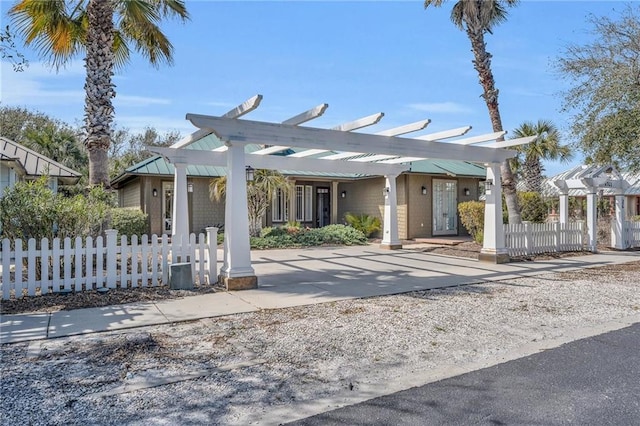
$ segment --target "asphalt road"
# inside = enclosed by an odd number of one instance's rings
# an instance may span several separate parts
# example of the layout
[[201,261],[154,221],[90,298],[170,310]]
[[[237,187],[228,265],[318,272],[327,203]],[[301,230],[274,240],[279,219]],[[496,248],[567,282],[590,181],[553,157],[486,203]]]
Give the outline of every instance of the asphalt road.
[[561,347],[449,379],[374,399],[304,419],[290,424],[295,425],[521,425],[640,425],[640,322],[630,327],[566,344]]

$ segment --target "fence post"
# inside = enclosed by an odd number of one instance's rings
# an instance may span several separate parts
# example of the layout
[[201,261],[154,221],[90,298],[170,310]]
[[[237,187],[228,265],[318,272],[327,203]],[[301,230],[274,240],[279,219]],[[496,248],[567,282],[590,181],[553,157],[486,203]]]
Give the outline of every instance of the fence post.
[[107,288],[115,288],[117,280],[117,230],[110,229],[105,231],[107,241],[106,242],[106,246],[107,262],[106,266],[107,274]]
[[560,227],[560,223],[558,222],[554,222],[553,224],[555,243],[555,248],[556,252],[561,252],[562,250],[562,241]]
[[207,234],[208,254],[208,279],[210,285],[218,281],[217,270],[217,239],[218,227],[207,227],[206,230]]
[[524,223],[525,233],[525,246],[526,254],[528,255],[532,254],[533,250],[533,237],[531,228],[531,224],[530,222],[526,222]]

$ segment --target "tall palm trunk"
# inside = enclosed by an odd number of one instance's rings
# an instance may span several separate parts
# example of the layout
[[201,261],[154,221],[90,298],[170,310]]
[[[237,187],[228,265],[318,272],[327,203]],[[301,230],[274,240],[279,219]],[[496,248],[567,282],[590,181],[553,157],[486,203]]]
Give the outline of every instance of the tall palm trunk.
[[534,156],[526,158],[522,167],[522,175],[524,186],[526,191],[531,192],[541,192],[542,188],[542,176],[543,168],[541,162],[539,158]]
[[[471,42],[474,59],[473,64],[479,76],[479,81],[484,90],[483,97],[486,103],[494,132],[498,132],[503,130],[498,104],[498,95],[499,91],[495,88],[495,82],[493,74],[491,70],[491,55],[486,49],[486,43],[484,40],[484,31],[467,28],[467,34]],[[501,170],[502,188],[504,193],[508,211],[510,224],[514,224],[521,223],[520,209],[518,203],[516,191],[516,183],[515,178],[510,166],[509,160],[505,160],[501,165]]]
[[114,6],[112,0],[90,0],[87,7],[88,25],[85,66],[87,74],[85,84],[85,126],[86,136],[85,145],[88,151],[89,161],[89,185],[102,185],[106,187],[109,185],[108,150],[111,137],[111,126],[114,114],[112,100],[115,96],[114,86],[112,81],[114,62],[113,50],[114,36],[114,28],[113,24]]

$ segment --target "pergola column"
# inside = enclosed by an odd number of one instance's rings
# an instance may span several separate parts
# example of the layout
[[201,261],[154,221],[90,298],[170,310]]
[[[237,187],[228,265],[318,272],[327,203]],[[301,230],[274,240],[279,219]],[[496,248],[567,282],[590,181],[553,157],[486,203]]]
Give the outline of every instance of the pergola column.
[[559,222],[562,224],[567,224],[569,221],[569,196],[567,191],[565,191],[560,193],[559,198]]
[[385,175],[385,182],[384,195],[385,201],[383,223],[383,236],[380,247],[386,249],[399,249],[403,247],[398,237],[397,197],[396,182],[397,175]]
[[483,246],[479,255],[479,260],[494,263],[506,263],[510,261],[507,249],[505,245],[504,228],[502,214],[502,194],[500,168],[500,164],[496,163],[487,164],[487,181],[485,195],[484,239]]
[[331,200],[331,224],[338,224],[338,204],[339,200],[338,195],[338,187],[339,181],[332,181]]
[[251,263],[246,182],[246,171],[244,145],[240,144],[234,144],[227,142],[228,149],[227,154],[227,175],[225,209],[224,263],[221,269],[219,280],[226,286],[227,290],[237,290],[257,288],[257,277]]
[[187,176],[186,171],[187,163],[181,162],[173,162],[174,170],[173,207],[172,212],[172,241],[182,241],[188,238],[189,232],[189,222]]
[[612,228],[611,243],[613,248],[624,250],[628,248],[628,242],[626,237],[625,228],[626,211],[625,210],[625,196],[620,194],[615,196],[615,220],[612,225],[613,229]]
[[588,239],[587,246],[591,252],[596,253],[597,251],[597,210],[596,187],[588,187],[586,196],[587,200],[587,217],[588,235]]

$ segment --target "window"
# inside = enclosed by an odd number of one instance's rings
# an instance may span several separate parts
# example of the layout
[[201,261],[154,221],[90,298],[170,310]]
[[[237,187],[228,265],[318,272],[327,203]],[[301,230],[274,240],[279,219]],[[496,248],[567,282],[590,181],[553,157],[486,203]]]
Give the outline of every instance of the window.
[[295,220],[301,222],[307,222],[312,221],[312,191],[313,187],[309,185],[296,185],[295,190],[296,214]]
[[284,222],[288,221],[288,206],[286,193],[281,189],[277,189],[274,195],[272,202],[272,222]]

